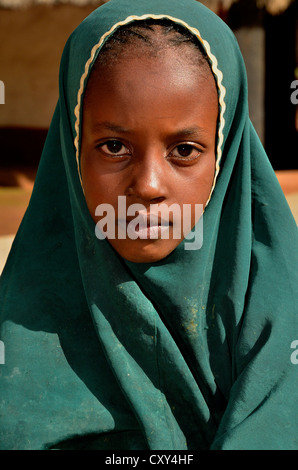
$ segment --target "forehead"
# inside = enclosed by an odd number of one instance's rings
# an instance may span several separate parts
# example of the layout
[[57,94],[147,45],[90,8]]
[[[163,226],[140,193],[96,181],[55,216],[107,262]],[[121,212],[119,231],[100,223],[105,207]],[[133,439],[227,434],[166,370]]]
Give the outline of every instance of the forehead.
[[218,111],[218,96],[214,78],[210,70],[208,74],[202,72],[199,66],[183,56],[175,49],[166,49],[162,55],[154,56],[150,55],[144,56],[138,53],[134,55],[129,52],[124,54],[111,66],[98,66],[92,73],[88,83],[84,101],[84,115],[89,115],[94,120],[103,118],[103,114],[113,116],[118,113],[117,120],[129,122],[133,125],[138,118],[143,119],[145,125],[150,119],[151,125],[155,121],[166,119],[174,121],[184,120],[186,114],[191,117],[198,116],[203,120],[210,116],[213,121],[213,128],[216,124]]

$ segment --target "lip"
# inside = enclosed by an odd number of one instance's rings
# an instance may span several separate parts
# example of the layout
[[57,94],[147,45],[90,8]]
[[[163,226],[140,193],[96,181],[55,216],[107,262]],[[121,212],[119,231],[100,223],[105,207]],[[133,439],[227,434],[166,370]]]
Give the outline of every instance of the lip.
[[143,212],[139,211],[137,215],[129,217],[130,216],[126,217],[126,223],[129,224],[133,219],[134,221],[137,217],[139,224],[143,227],[147,225],[147,227],[152,226],[169,226],[173,225],[173,224],[172,220],[164,219],[161,217],[159,213],[151,213]]
[[[174,225],[172,221],[161,218],[160,214],[139,212],[136,216],[132,217],[128,217],[125,219],[118,219],[118,227],[123,231],[124,229],[128,237],[128,238],[135,239],[150,239],[169,238],[169,229]],[[137,219],[138,223],[134,225],[129,223]]]
[[128,230],[130,236],[134,237],[135,233],[137,236],[137,238],[144,239],[157,239],[164,238],[168,239],[169,237],[169,224],[167,225],[150,225],[146,227],[138,227],[138,225],[134,228],[131,231],[129,227],[128,226]]

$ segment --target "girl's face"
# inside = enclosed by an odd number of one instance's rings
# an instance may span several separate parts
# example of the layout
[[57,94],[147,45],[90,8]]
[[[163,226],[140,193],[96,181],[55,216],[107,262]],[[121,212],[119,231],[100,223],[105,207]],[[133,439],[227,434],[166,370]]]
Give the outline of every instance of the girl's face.
[[[145,207],[149,217],[153,204],[164,204],[169,207],[177,203],[183,215],[183,205],[191,205],[191,228],[197,223],[195,204],[206,205],[213,184],[215,169],[215,150],[218,110],[218,100],[215,82],[211,72],[207,74],[174,49],[168,48],[162,58],[149,56],[136,57],[126,52],[114,66],[94,71],[91,75],[85,95],[82,130],[81,159],[82,180],[87,204],[92,217],[96,223],[102,218],[95,215],[96,206],[107,203],[114,208],[116,216],[116,238],[108,236],[109,242],[122,257],[132,262],[149,263],[161,260],[173,251],[184,237],[182,229],[180,239],[173,238],[173,219],[170,212],[169,236],[161,239],[162,227],[153,229],[158,238],[149,238],[153,232],[148,229],[146,239],[127,236],[123,239],[117,239],[118,196],[125,196],[127,207],[137,203]],[[136,215],[128,216],[124,222],[128,225]]]

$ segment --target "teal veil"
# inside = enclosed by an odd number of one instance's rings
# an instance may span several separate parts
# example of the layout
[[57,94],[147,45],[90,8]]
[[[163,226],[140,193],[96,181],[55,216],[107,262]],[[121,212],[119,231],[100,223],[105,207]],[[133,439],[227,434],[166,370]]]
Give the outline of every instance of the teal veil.
[[[58,102],[47,137],[30,203],[16,237],[1,279],[0,298],[1,320],[0,339],[5,347],[5,363],[0,365],[0,449],[198,450],[203,449],[294,449],[298,447],[298,410],[297,406],[298,368],[293,344],[298,340],[297,317],[297,274],[298,258],[297,227],[266,155],[249,118],[245,67],[234,35],[218,17],[196,0],[111,0],[93,12],[73,33],[66,44],[61,61]],[[218,87],[220,110],[217,141],[217,165],[212,194],[203,216],[204,236],[201,250],[184,250],[184,241],[166,259],[154,264],[135,264],[120,258],[107,241],[95,238],[95,225],[88,211],[80,180],[80,135],[84,92],[90,71],[103,43],[122,24],[156,16],[167,17],[188,27],[201,41],[208,55]]]

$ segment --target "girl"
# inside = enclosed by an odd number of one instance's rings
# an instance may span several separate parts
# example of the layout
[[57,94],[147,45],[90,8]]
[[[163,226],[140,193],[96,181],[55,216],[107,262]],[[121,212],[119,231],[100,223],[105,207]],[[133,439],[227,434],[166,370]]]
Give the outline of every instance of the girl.
[[[297,227],[263,149],[248,117],[246,74],[234,35],[216,15],[194,0],[112,0],[93,12],[73,33],[64,49],[60,72],[60,96],[45,145],[30,204],[17,235],[1,280],[1,339],[5,347],[5,364],[1,365],[1,406],[0,447],[4,449],[103,449],[108,450],[293,449],[297,448],[297,367],[291,359],[297,334]],[[161,217],[158,209],[177,207],[184,234],[176,237],[174,216]],[[187,246],[203,220],[204,237],[200,249]],[[106,230],[112,219],[105,218],[110,209],[115,216],[113,230]],[[119,197],[127,203],[124,217],[119,207]],[[196,210],[197,204],[205,210],[202,217]]]

